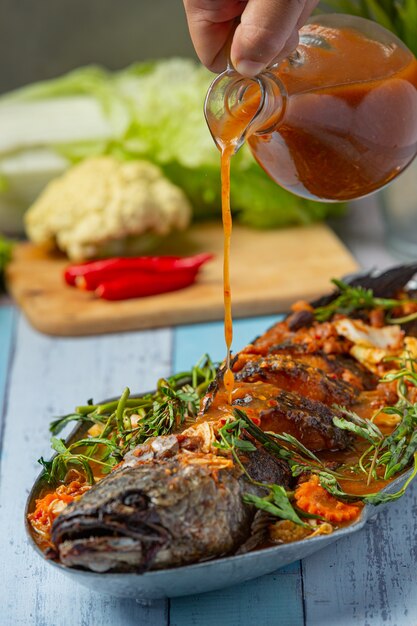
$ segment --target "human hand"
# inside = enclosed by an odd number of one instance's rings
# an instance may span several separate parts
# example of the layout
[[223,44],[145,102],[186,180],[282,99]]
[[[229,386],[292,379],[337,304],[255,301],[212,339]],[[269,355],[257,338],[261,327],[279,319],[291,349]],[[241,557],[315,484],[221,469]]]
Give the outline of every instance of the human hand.
[[230,58],[235,70],[246,76],[254,76],[271,64],[286,56],[295,49],[298,43],[298,31],[307,20],[319,0],[183,0],[190,32],[195,49],[202,63],[215,73],[226,69],[230,46]]

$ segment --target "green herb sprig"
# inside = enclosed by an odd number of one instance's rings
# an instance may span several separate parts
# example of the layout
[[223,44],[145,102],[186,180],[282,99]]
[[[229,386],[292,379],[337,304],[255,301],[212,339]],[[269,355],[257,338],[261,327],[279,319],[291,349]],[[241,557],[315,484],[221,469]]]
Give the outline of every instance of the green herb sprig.
[[[118,452],[117,445],[112,441],[94,437],[79,440],[75,442],[67,447],[63,440],[53,437],[51,440],[51,448],[57,452],[55,457],[50,461],[45,461],[42,456],[39,462],[44,468],[44,476],[48,483],[53,484],[63,481],[70,467],[80,467],[84,472],[89,484],[94,484],[95,480],[93,470],[91,466],[92,460],[91,448],[95,449],[97,445],[105,446],[106,450],[100,458],[94,458],[94,463],[100,466],[102,473],[108,473],[121,458]],[[74,449],[87,448],[87,451],[83,453],[74,453]]]
[[[401,300],[375,297],[372,290],[356,286],[352,286],[338,279],[332,279],[332,283],[337,287],[340,293],[337,297],[328,304],[314,309],[314,316],[317,321],[322,322],[330,320],[334,314],[339,313],[348,316],[356,311],[367,310],[378,308],[388,311],[408,303],[417,303],[417,300],[405,299]],[[400,318],[393,318],[389,317],[386,321],[389,323],[402,323]],[[408,322],[417,319],[417,312],[406,317]]]
[[[277,518],[291,521],[306,528],[311,528],[298,514],[290,500],[293,493],[285,490],[282,486],[275,484],[262,483],[253,479],[247,471],[239,457],[239,452],[248,453],[256,451],[256,447],[252,442],[245,438],[252,426],[256,427],[248,417],[245,412],[239,409],[234,409],[234,419],[228,421],[218,432],[219,441],[213,445],[224,451],[231,453],[235,461],[240,467],[250,483],[265,490],[267,494],[263,497],[250,493],[243,494],[242,498],[244,502],[264,511]],[[268,438],[262,437],[262,444],[267,448]],[[272,440],[272,446],[277,453],[279,447]],[[264,432],[259,429],[260,433]]]
[[[370,444],[363,454],[359,462],[359,468],[368,475],[368,485],[372,478],[378,479],[377,469],[383,470],[382,478],[388,480],[406,469],[412,461],[414,455],[417,451],[417,405],[409,400],[409,387],[417,387],[417,362],[410,354],[400,357],[391,357],[385,360],[395,362],[397,369],[389,372],[381,378],[380,383],[391,383],[396,381],[398,400],[394,406],[381,407],[370,421],[343,407],[336,406],[338,411],[345,414],[348,419],[333,417],[333,424],[339,428],[353,432]],[[399,423],[391,434],[385,436],[373,422],[377,415],[382,412],[399,417]]]
[[251,435],[270,452],[279,459],[285,460],[289,465],[294,476],[299,475],[300,473],[309,471],[313,468],[318,470],[326,468],[321,460],[311,451],[292,435],[286,434],[279,434],[264,431],[251,421],[245,412],[239,409],[235,409],[235,414],[241,421],[244,425],[247,432]]
[[413,456],[414,465],[412,472],[400,490],[392,494],[388,493],[383,493],[379,492],[374,494],[369,494],[365,496],[364,501],[368,504],[374,505],[375,506],[397,500],[404,495],[408,487],[417,475],[417,452],[415,452]]
[[218,430],[219,441],[217,441],[212,445],[224,451],[235,453],[237,450],[245,452],[256,451],[256,446],[248,440],[241,438],[244,432],[245,424],[238,415],[238,418],[228,422]]
[[348,419],[341,417],[333,416],[333,424],[343,430],[347,430],[370,442],[373,445],[377,445],[381,443],[384,438],[384,436],[379,428],[374,424],[372,420],[362,418],[354,412],[340,405],[335,405],[335,409],[340,413],[345,415]]
[[289,520],[296,524],[307,528],[311,528],[307,523],[303,521],[297,513],[289,498],[288,494],[285,489],[281,486],[274,484],[272,485],[268,485],[269,494],[262,498],[253,494],[247,493],[243,495],[243,500],[245,503],[254,505],[255,507],[281,519]]
[[[110,470],[131,449],[153,437],[169,434],[189,419],[194,420],[198,414],[201,398],[216,375],[217,367],[208,356],[204,355],[192,369],[160,380],[155,391],[137,398],[131,397],[129,389],[125,389],[120,399],[95,406],[91,400],[86,405],[77,407],[75,412],[54,419],[49,426],[52,433],[51,445],[57,454],[51,461],[39,460],[44,469],[44,478],[51,484],[55,484],[64,479],[68,470],[75,466],[83,470],[89,483],[94,483],[93,464],[99,465],[104,473]],[[66,447],[64,441],[54,436],[71,422],[83,423],[87,426],[97,424],[102,430],[99,436],[85,438]],[[104,446],[106,453],[99,455],[100,446]],[[76,452],[80,447],[86,448],[88,451]]]

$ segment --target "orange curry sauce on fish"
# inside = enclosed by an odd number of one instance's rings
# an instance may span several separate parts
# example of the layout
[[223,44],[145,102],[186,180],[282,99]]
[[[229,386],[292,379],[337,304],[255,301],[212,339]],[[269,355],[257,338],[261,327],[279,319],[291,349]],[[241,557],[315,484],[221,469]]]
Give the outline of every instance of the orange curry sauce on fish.
[[[346,406],[362,418],[371,419],[384,435],[390,434],[399,422],[398,416],[384,413],[381,409],[397,401],[396,383],[378,382],[384,373],[392,369],[392,361],[383,362],[385,358],[402,351],[404,333],[396,326],[385,349],[366,347],[369,363],[363,364],[348,355],[356,344],[346,337],[338,335],[338,322],[314,323],[310,326],[291,330],[292,321],[302,314],[309,315],[313,311],[307,303],[299,303],[301,309],[296,311],[286,320],[277,324],[238,354],[232,368],[234,379],[232,398],[233,407],[242,408],[249,417],[266,432],[287,433],[295,437],[329,467],[338,467],[338,481],[344,491],[352,495],[363,495],[377,492],[390,482],[382,477],[383,469],[377,469],[375,477],[357,471],[358,462],[369,446],[369,442],[357,437],[343,441],[335,439],[331,424],[332,416],[337,414],[336,405]],[[229,391],[223,383],[207,401],[199,420],[217,422],[231,414]],[[317,421],[328,416],[324,407],[328,409],[329,429],[319,429]],[[384,329],[362,324],[366,332],[383,333]],[[348,320],[352,325],[347,332],[362,326],[361,320]],[[406,346],[417,350],[417,342]],[[373,363],[372,359],[380,359],[378,364]],[[406,338],[409,342],[415,338]]]

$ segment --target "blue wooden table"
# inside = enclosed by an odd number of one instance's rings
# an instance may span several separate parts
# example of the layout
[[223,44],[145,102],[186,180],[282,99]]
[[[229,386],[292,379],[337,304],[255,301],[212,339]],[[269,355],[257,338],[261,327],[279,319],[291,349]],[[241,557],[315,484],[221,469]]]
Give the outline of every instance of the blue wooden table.
[[[125,626],[146,624],[152,626],[243,626],[255,624],[285,626],[323,626],[380,625],[417,626],[417,485],[412,486],[405,497],[384,511],[363,530],[300,562],[295,563],[268,576],[234,587],[202,595],[157,602],[146,606],[133,601],[100,596],[69,581],[34,553],[25,536],[23,514],[26,496],[39,470],[36,459],[49,453],[48,423],[53,416],[68,412],[91,397],[98,400],[119,394],[126,385],[138,392],[152,388],[158,377],[190,366],[207,349],[216,360],[224,356],[223,332],[221,323],[85,338],[51,338],[36,333],[9,303],[0,307],[0,443],[1,447],[0,524],[0,625],[5,626]],[[271,323],[271,318],[236,321],[234,349],[239,349]]]

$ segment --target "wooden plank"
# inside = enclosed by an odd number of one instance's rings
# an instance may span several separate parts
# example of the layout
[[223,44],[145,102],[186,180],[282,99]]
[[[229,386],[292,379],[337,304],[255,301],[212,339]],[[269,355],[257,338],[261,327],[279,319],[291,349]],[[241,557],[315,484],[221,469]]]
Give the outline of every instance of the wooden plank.
[[[173,370],[178,372],[190,368],[203,354],[208,353],[213,360],[220,362],[225,358],[225,345],[223,321],[177,327],[173,336]],[[271,315],[257,318],[235,320],[233,327],[234,334],[232,348],[234,353],[240,350],[280,319],[280,315]]]
[[136,392],[153,388],[156,379],[170,372],[171,331],[165,330],[71,340],[49,338],[32,331],[24,319],[19,319],[15,355],[10,378],[1,469],[0,501],[2,505],[0,520],[0,582],[1,624],[7,626],[26,626],[30,624],[50,626],[63,626],[79,624],[99,624],[103,626],[125,626],[141,624],[167,626],[166,602],[160,602],[144,607],[132,600],[122,600],[98,595],[68,580],[37,555],[27,541],[22,517],[27,493],[40,469],[35,459],[49,454],[48,424],[52,417],[72,410],[75,405],[92,397],[98,401],[110,396],[118,395],[127,384]]
[[264,626],[300,626],[304,624],[303,614],[301,580],[298,572],[284,575],[279,571],[274,574],[247,582],[238,587],[232,587],[219,591],[171,600],[169,625],[174,626],[213,626],[217,625],[238,626],[252,626],[256,624]]
[[3,427],[3,410],[5,399],[6,384],[10,367],[11,355],[13,341],[14,319],[14,309],[9,306],[0,306],[0,455],[1,457]]
[[[35,328],[48,334],[73,336],[156,327],[221,319],[223,315],[222,271],[223,239],[221,223],[196,225],[183,234],[171,239],[160,252],[164,253],[191,254],[204,251],[214,253],[214,259],[203,268],[197,283],[186,289],[148,298],[111,302],[98,300],[89,292],[69,288],[63,283],[62,272],[67,262],[63,257],[49,255],[29,243],[15,246],[14,258],[7,271],[10,292]],[[323,223],[300,228],[260,231],[238,225],[234,227],[231,256],[231,274],[235,318],[285,311],[292,302],[301,298],[310,299],[328,290],[330,277],[340,276],[357,268],[356,262],[332,231]]]
[[332,626],[337,623],[346,626],[415,626],[417,622],[417,540],[417,484],[413,483],[404,497],[388,506],[361,531],[338,542],[303,561],[303,574],[305,594],[306,626]]
[[[279,570],[277,572],[240,585],[209,593],[170,600],[169,626],[211,626],[215,624],[226,624],[230,626],[252,626],[257,623],[272,626],[300,626],[304,624],[301,574],[300,563],[297,562]],[[174,345],[173,364],[176,371],[187,369],[207,351],[214,360],[221,361],[225,355],[223,326],[220,322],[176,328],[174,334]],[[277,315],[248,320],[237,320],[234,325],[234,338],[233,345],[234,351],[238,351],[279,319]]]

